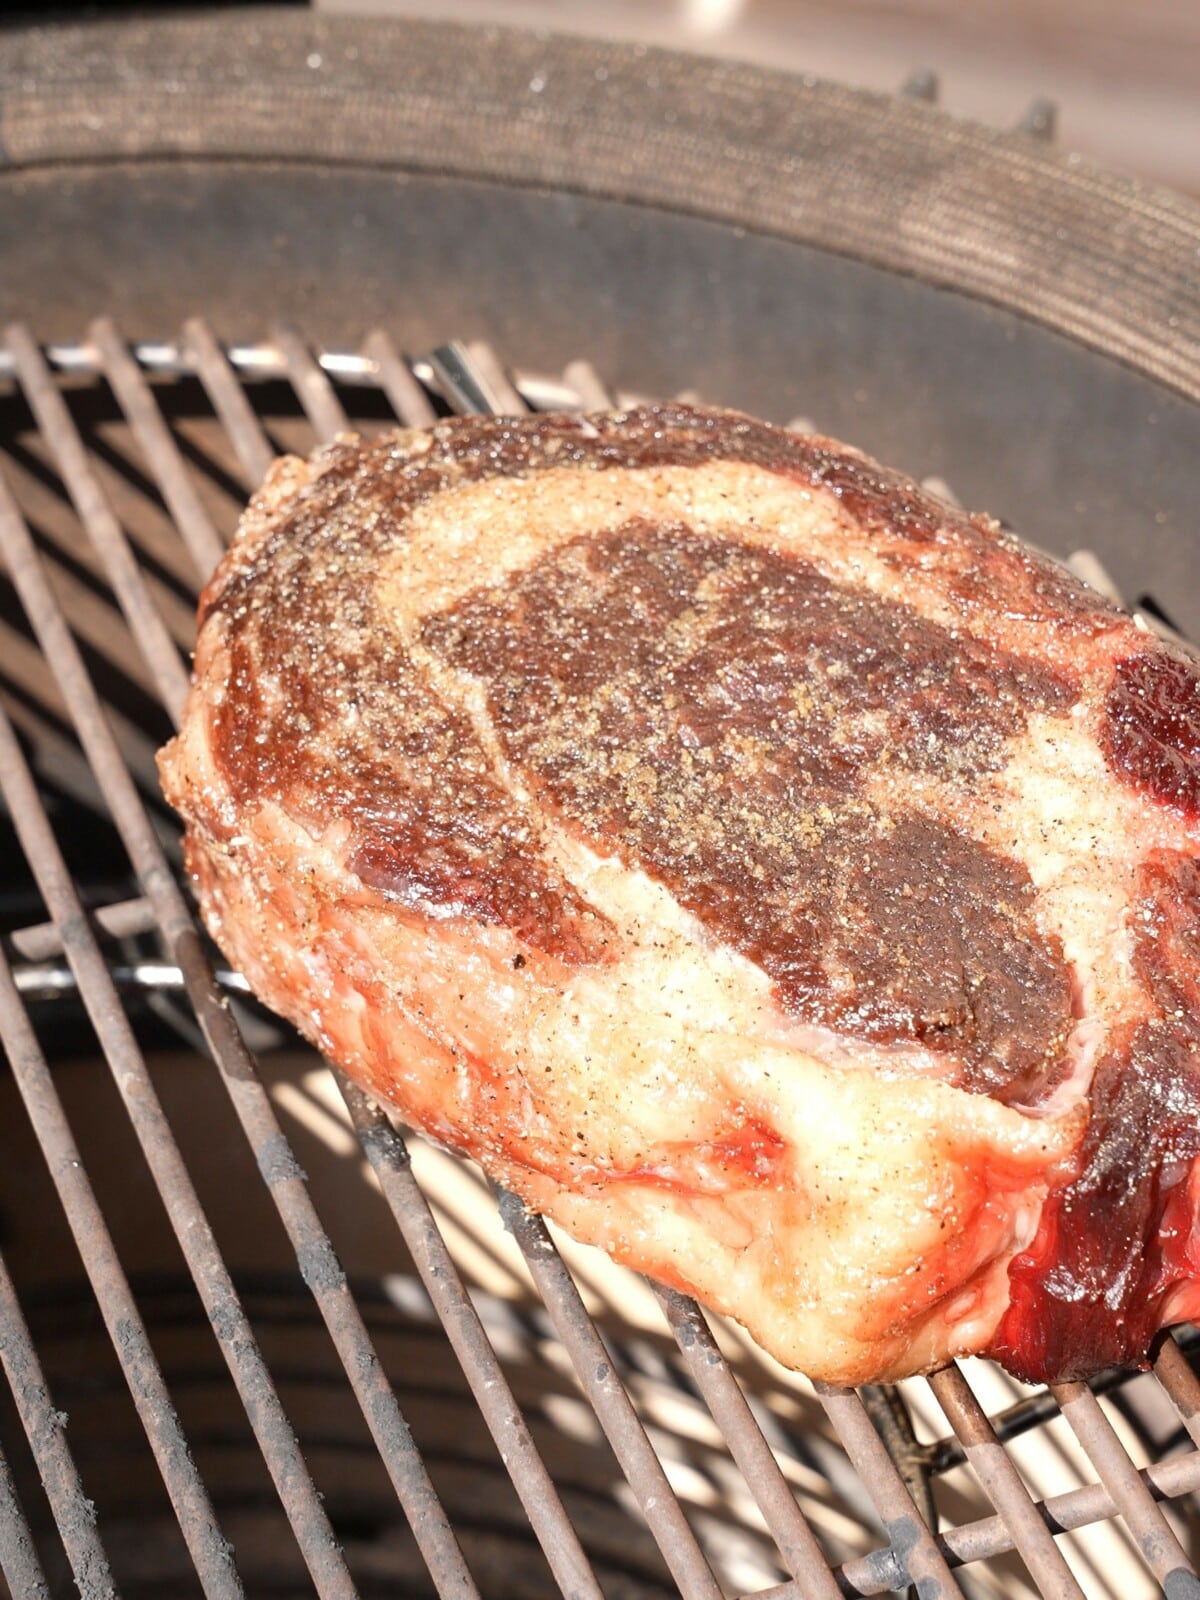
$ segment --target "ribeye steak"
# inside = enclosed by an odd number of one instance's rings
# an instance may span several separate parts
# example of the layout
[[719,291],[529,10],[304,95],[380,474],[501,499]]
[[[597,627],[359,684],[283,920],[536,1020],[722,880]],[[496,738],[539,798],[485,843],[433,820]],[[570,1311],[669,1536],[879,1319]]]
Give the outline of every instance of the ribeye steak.
[[186,818],[189,866],[209,929],[257,992],[411,1124],[464,1153],[578,1237],[736,1317],[782,1361],[834,1382],[889,1378],[982,1350],[1034,1380],[1086,1375],[1111,1363],[1141,1363],[1159,1327],[1200,1313],[1200,675],[1195,664],[983,518],[963,516],[848,448],[719,412],[661,405],[610,415],[455,420],[278,463],[203,597],[192,693],[181,733],[161,759],[166,793]]

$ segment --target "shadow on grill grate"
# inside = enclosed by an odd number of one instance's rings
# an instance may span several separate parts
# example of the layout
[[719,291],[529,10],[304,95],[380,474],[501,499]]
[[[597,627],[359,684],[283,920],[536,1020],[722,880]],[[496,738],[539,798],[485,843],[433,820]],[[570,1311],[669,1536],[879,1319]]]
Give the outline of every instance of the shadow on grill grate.
[[876,1594],[914,1584],[922,1595],[1068,1595],[1197,1594],[1200,1393],[1185,1336],[1163,1342],[1153,1374],[1031,1396],[986,1363],[860,1396],[807,1386],[675,1294],[651,1290],[589,1251],[563,1245],[464,1164],[398,1135],[357,1090],[319,1065],[211,959],[177,883],[177,831],[159,796],[152,759],[182,705],[195,597],[272,455],[354,427],[363,432],[452,411],[606,404],[607,392],[586,362],[553,379],[505,372],[488,348],[449,346],[409,365],[381,332],[359,353],[313,355],[293,331],[226,352],[199,321],[174,345],[128,347],[105,320],[80,345],[43,352],[20,327],[5,334],[0,505],[0,779],[4,792],[0,1028],[13,1071],[1,1088],[0,1354],[13,1395],[0,1414],[0,1565],[12,1594],[249,1594],[637,1595]]

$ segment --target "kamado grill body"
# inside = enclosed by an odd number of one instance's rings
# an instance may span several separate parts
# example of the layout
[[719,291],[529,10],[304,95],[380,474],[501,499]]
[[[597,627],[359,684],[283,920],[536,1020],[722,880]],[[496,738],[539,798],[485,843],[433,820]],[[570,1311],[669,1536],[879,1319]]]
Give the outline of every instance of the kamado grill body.
[[0,1361],[0,1568],[11,1595],[660,1595],[1033,1595],[1196,1595],[1200,1396],[1186,1330],[1162,1346],[1152,1375],[1027,1396],[984,1363],[892,1391],[817,1394],[694,1310],[567,1246],[565,1268],[543,1228],[463,1165],[400,1136],[254,1004],[201,939],[179,888],[177,828],[158,796],[151,757],[180,709],[196,593],[274,451],[458,409],[553,408],[686,392],[785,422],[800,417],[995,513],[1062,558],[1077,554],[1156,624],[1200,638],[1195,507],[1200,500],[1200,215],[1186,201],[1090,170],[1031,138],[955,123],[928,105],[637,49],[526,35],[264,13],[35,29],[0,35],[1,352],[0,1030],[12,1069],[0,1085]]

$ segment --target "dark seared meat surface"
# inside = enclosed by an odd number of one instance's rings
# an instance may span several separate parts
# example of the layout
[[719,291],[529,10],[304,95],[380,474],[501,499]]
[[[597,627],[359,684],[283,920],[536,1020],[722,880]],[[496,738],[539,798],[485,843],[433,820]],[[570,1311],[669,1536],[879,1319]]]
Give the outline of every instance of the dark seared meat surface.
[[190,859],[209,926],[263,995],[406,1117],[467,1152],[582,1236],[734,1313],[783,1360],[843,1381],[918,1369],[966,1350],[989,1350],[1029,1377],[1065,1377],[1141,1358],[1159,1325],[1196,1312],[1200,999],[1200,682],[1194,665],[987,521],[951,510],[857,453],[725,413],[652,406],[616,416],[460,420],[279,464],[203,599],[195,685],[183,733],[163,756],[166,791],[187,818]]
[[426,624],[421,636],[434,652],[489,685],[488,707],[507,757],[596,848],[617,851],[659,879],[719,939],[729,941],[773,977],[782,1005],[797,1017],[881,1041],[912,1040],[953,1055],[963,1085],[1007,1098],[1035,1096],[1056,1074],[1071,1021],[1070,984],[1060,947],[1037,930],[1029,876],[1020,866],[947,823],[915,815],[897,817],[867,794],[864,775],[893,762],[969,784],[1002,760],[1003,742],[1033,709],[1070,708],[1075,690],[1058,676],[968,641],[959,648],[916,612],[832,584],[812,567],[721,538],[697,539],[682,528],[632,524],[607,537],[569,544],[498,591],[486,590]]

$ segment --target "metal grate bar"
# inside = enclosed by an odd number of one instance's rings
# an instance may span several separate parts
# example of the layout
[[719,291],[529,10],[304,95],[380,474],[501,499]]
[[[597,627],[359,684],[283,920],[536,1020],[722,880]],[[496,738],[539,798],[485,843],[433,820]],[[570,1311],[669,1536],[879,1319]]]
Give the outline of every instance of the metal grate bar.
[[[204,319],[196,318],[185,324],[185,336],[181,343],[138,341],[130,351],[142,370],[154,376],[198,376],[197,348],[188,332]],[[569,380],[514,367],[511,380],[528,405],[537,410],[579,409],[581,394]],[[232,374],[242,374],[249,380],[286,377],[286,362],[278,344],[263,343],[254,345],[232,344],[220,356]],[[320,370],[335,381],[380,384],[378,362],[365,351],[320,350],[313,358]],[[91,343],[60,343],[46,346],[44,356],[52,369],[70,376],[94,375],[100,371],[99,353]],[[17,375],[11,354],[0,346],[0,380]],[[421,384],[432,383],[432,369],[427,361],[413,361],[412,372]],[[620,404],[640,403],[644,398],[621,394]],[[257,484],[263,474],[248,474]],[[590,409],[592,400],[583,400]]]
[[[55,778],[94,807],[100,803],[85,763],[69,741],[51,731],[58,724],[70,721],[36,648],[18,629],[0,620],[0,658],[6,683],[19,692],[8,701],[12,720],[36,725],[36,743],[40,754],[56,769]],[[120,630],[118,613],[91,595],[82,604],[85,588],[57,561],[53,568],[56,591],[80,640],[93,651],[102,639],[102,648],[97,652],[106,665],[121,665],[115,658],[123,646],[114,647],[113,633]],[[128,717],[112,712],[112,727],[131,770],[146,791],[157,794],[156,743]],[[124,674],[135,681],[137,674]]]
[[[988,1421],[1002,1444],[1019,1437],[1060,1414],[1053,1394],[1043,1388],[993,1413]],[[966,1454],[960,1438],[950,1435],[924,1447],[928,1456],[932,1473],[940,1475],[965,1462]],[[1121,1386],[1130,1376],[1127,1370],[1113,1368],[1087,1381],[1093,1394],[1102,1395]]]
[[492,365],[491,374],[481,369],[471,350],[460,341],[452,341],[431,352],[429,363],[434,380],[440,393],[457,414],[502,414],[506,411],[523,412],[528,408],[505,378],[497,388],[491,380],[498,368],[498,362]]
[[1082,548],[1071,554],[1064,563],[1075,575],[1114,604],[1123,607],[1126,603],[1111,575],[1092,551]]
[[147,382],[111,318],[103,317],[90,324],[89,335],[100,353],[104,374],[130,425],[133,435],[147,461],[152,465],[165,503],[201,578],[206,579],[225,548],[205,510],[176,443]]
[[[60,599],[79,638],[104,668],[114,669],[138,689],[148,693],[153,691],[140,662],[130,663],[128,648],[119,636],[122,631],[117,608],[77,571],[71,569],[75,551],[64,551],[56,539],[47,549]],[[5,677],[35,705],[55,718],[66,720],[46,678],[45,667],[33,645],[6,619],[0,625],[0,645],[3,649]],[[132,761],[139,761],[143,771],[153,769],[152,746],[144,733],[121,731]],[[32,508],[27,512],[36,525],[38,513]],[[95,575],[103,581],[103,572]]]
[[61,470],[65,486],[106,569],[123,611],[153,670],[162,698],[174,719],[181,712],[187,688],[187,674],[168,629],[147,590],[144,579],[123,532],[104,495],[66,405],[38,346],[25,326],[14,324],[7,329],[4,336],[35,419]]
[[[76,635],[98,667],[118,683],[126,682],[148,697],[155,693],[148,671],[126,641],[120,612],[111,595],[112,583],[93,553],[73,535],[65,542],[60,529],[46,522],[45,511],[61,515],[62,506],[47,507],[45,487],[38,503],[21,491],[27,488],[10,453],[11,485],[27,516],[45,539],[46,555],[53,574],[54,589]],[[6,678],[42,710],[67,723],[71,719],[63,713],[36,647],[9,621],[0,622],[0,641]],[[142,730],[114,711],[114,728],[131,763],[142,775],[153,774],[155,793],[158,786],[154,763],[155,742]],[[186,629],[175,637],[189,639],[195,626],[195,607],[177,595],[171,595],[176,616],[186,619]],[[149,579],[164,597],[162,579]],[[53,495],[54,501],[69,502],[66,493]]]
[[819,1382],[814,1386],[832,1424],[865,1485],[889,1539],[889,1547],[870,1558],[886,1576],[884,1588],[916,1583],[921,1600],[963,1600],[961,1591],[934,1536],[922,1518],[857,1394]]
[[[1063,1414],[1091,1461],[1134,1537],[1148,1566],[1169,1591],[1174,1586],[1181,1595],[1180,1578],[1186,1575],[1195,1580],[1195,1572],[1162,1511],[1147,1488],[1096,1398],[1084,1383],[1065,1383],[1051,1386]],[[1200,1594],[1200,1588],[1193,1587],[1193,1594]]]
[[[102,906],[88,914],[100,934],[111,938],[122,939],[150,931],[155,925],[153,909],[143,896]],[[63,947],[61,935],[53,922],[43,922],[20,929],[8,936],[15,951],[27,960],[40,961],[61,953]]]
[[274,331],[284,359],[287,375],[318,438],[322,440],[330,440],[339,434],[352,431],[347,415],[328,378],[297,331],[289,325],[282,325]]
[[5,1333],[0,1342],[0,1362],[9,1384],[82,1600],[109,1600],[116,1592],[107,1558],[96,1529],[94,1509],[84,1492],[66,1437],[66,1416],[55,1408],[3,1255],[0,1253],[0,1323]]
[[1114,604],[1128,611],[1140,627],[1194,654],[1197,649],[1195,641],[1186,638],[1160,616],[1139,606],[1130,604],[1125,600],[1112,577],[1094,552],[1088,549],[1074,551],[1062,564],[1074,574]]
[[50,1600],[50,1590],[40,1561],[29,1525],[19,1501],[9,1465],[4,1452],[0,1449],[0,1571],[14,1600]]
[[[92,329],[114,388],[130,422],[146,462],[175,520],[186,517],[186,537],[201,585],[207,583],[226,548],[195,489],[178,448],[148,388],[110,319],[100,319]],[[131,404],[146,407],[158,424],[152,427],[146,415],[139,430]]]
[[[11,750],[5,751],[2,771],[5,797],[40,890],[55,921],[104,1052],[240,1396],[319,1592],[349,1600],[354,1592],[330,1526],[233,1285],[81,907],[53,835],[19,757],[14,765]],[[11,531],[15,510],[0,487],[0,543],[36,627],[38,619],[37,577],[28,579],[28,561]],[[57,665],[69,675],[73,643],[59,618],[63,633]]]
[[[938,1537],[937,1543],[951,1566],[967,1565],[1012,1552],[1016,1547],[1012,1532],[1000,1514],[944,1530]],[[1116,1517],[1120,1510],[1105,1485],[1098,1483],[1060,1493],[1037,1504],[1047,1526],[1056,1532],[1069,1532]],[[1200,1490],[1200,1453],[1194,1453],[1153,1464],[1137,1474],[1155,1500],[1170,1500]],[[844,1585],[853,1595],[872,1596],[891,1592],[900,1581],[888,1550],[883,1550],[846,1562],[839,1570]],[[1191,1600],[1192,1590],[1179,1587],[1178,1594]]]
[[383,1113],[339,1068],[333,1070],[361,1143],[504,1462],[524,1508],[563,1594],[586,1600],[603,1600],[599,1584],[526,1424],[497,1357],[413,1172],[405,1143]]
[[383,330],[375,330],[368,337],[364,345],[364,352],[376,367],[378,380],[398,418],[405,426],[415,428],[428,427],[436,421],[436,412],[427,395],[406,364],[398,354],[388,333]]
[[1175,1338],[1168,1334],[1161,1344],[1154,1361],[1155,1376],[1176,1407],[1193,1442],[1200,1447],[1200,1383]]
[[263,423],[249,402],[228,357],[202,319],[194,318],[185,325],[185,333],[196,352],[206,390],[246,472],[248,487],[252,493],[258,490],[277,456]]
[[611,392],[600,377],[592,363],[585,360],[577,360],[568,364],[564,372],[565,381],[578,393],[580,408],[587,411],[611,409],[613,402]]
[[[208,1225],[68,876],[56,869],[53,881],[41,885],[84,994],[96,1008],[93,1020],[210,1320],[307,1565],[321,1594],[351,1599],[353,1588],[339,1548],[222,1257]],[[169,888],[172,901],[178,898],[173,878],[116,747],[70,631],[50,589],[18,511],[0,483],[0,546],[27,612],[67,700],[89,760],[127,847],[132,835],[138,847],[132,858],[143,884]],[[62,868],[56,845],[48,866]],[[29,863],[45,872],[45,859]],[[162,906],[154,901],[161,927]],[[177,915],[187,920],[181,901]]]
[[[241,1596],[242,1588],[205,1487],[196,1466],[76,1144],[51,1075],[6,962],[0,956],[0,1035],[26,1110],[34,1128],[106,1326],[194,1564],[208,1596]],[[11,783],[24,818],[38,821],[36,794],[6,719],[0,711],[0,765],[7,799]]]
[[907,1404],[894,1384],[882,1383],[863,1383],[856,1392],[866,1414],[896,1470],[905,1491],[912,1500],[919,1518],[931,1529],[937,1529],[938,1515],[931,1480],[924,1463],[922,1450],[917,1441]]
[[803,1515],[733,1373],[720,1352],[704,1314],[695,1301],[675,1291],[652,1284],[686,1364],[760,1508],[803,1600],[837,1600],[841,1592],[817,1539]]
[[274,454],[240,383],[237,379],[227,358],[204,319],[197,316],[186,322],[183,330],[185,351],[192,368],[198,376],[215,411],[234,447],[248,487],[253,491],[261,484],[271,464]]
[[[316,1300],[418,1544],[443,1595],[473,1596],[477,1593],[452,1530],[379,1360],[336,1253],[319,1219],[297,1162],[240,1034],[214,980],[198,934],[136,792],[122,764],[102,712],[15,506],[0,504],[0,534],[18,590],[75,720],[75,725],[139,879],[154,909],[166,947],[182,972],[188,996],[297,1257],[302,1274]],[[167,680],[152,637],[138,637],[166,700]],[[190,1182],[182,1166],[160,1180],[160,1187]],[[65,406],[59,421],[82,447]],[[121,1024],[126,1023],[105,971],[104,980]],[[124,535],[114,522],[114,534],[123,544]]]
[[489,398],[489,410],[499,415],[519,415],[529,409],[524,399],[518,392],[493,348],[486,341],[472,341],[465,346],[466,353],[477,382]]
[[[184,976],[179,967],[159,961],[141,961],[128,964],[112,964],[108,969],[114,988],[123,993],[143,991],[153,996],[186,991]],[[46,998],[78,990],[78,982],[72,969],[59,963],[46,962],[23,965],[13,971],[17,990],[23,997]],[[213,976],[222,989],[237,994],[250,994],[249,985],[243,974],[216,967]]]
[[958,1366],[951,1366],[931,1375],[928,1381],[942,1410],[963,1443],[968,1460],[993,1503],[1012,1532],[1014,1544],[1047,1600],[1084,1600],[1084,1596],[1024,1484],[1012,1460],[999,1441],[987,1417]]
[[721,1591],[642,1425],[627,1390],[613,1368],[611,1358],[541,1218],[529,1213],[517,1196],[499,1190],[501,1218],[518,1243],[555,1328],[574,1365],[576,1373],[678,1585],[686,1600],[721,1600]]

